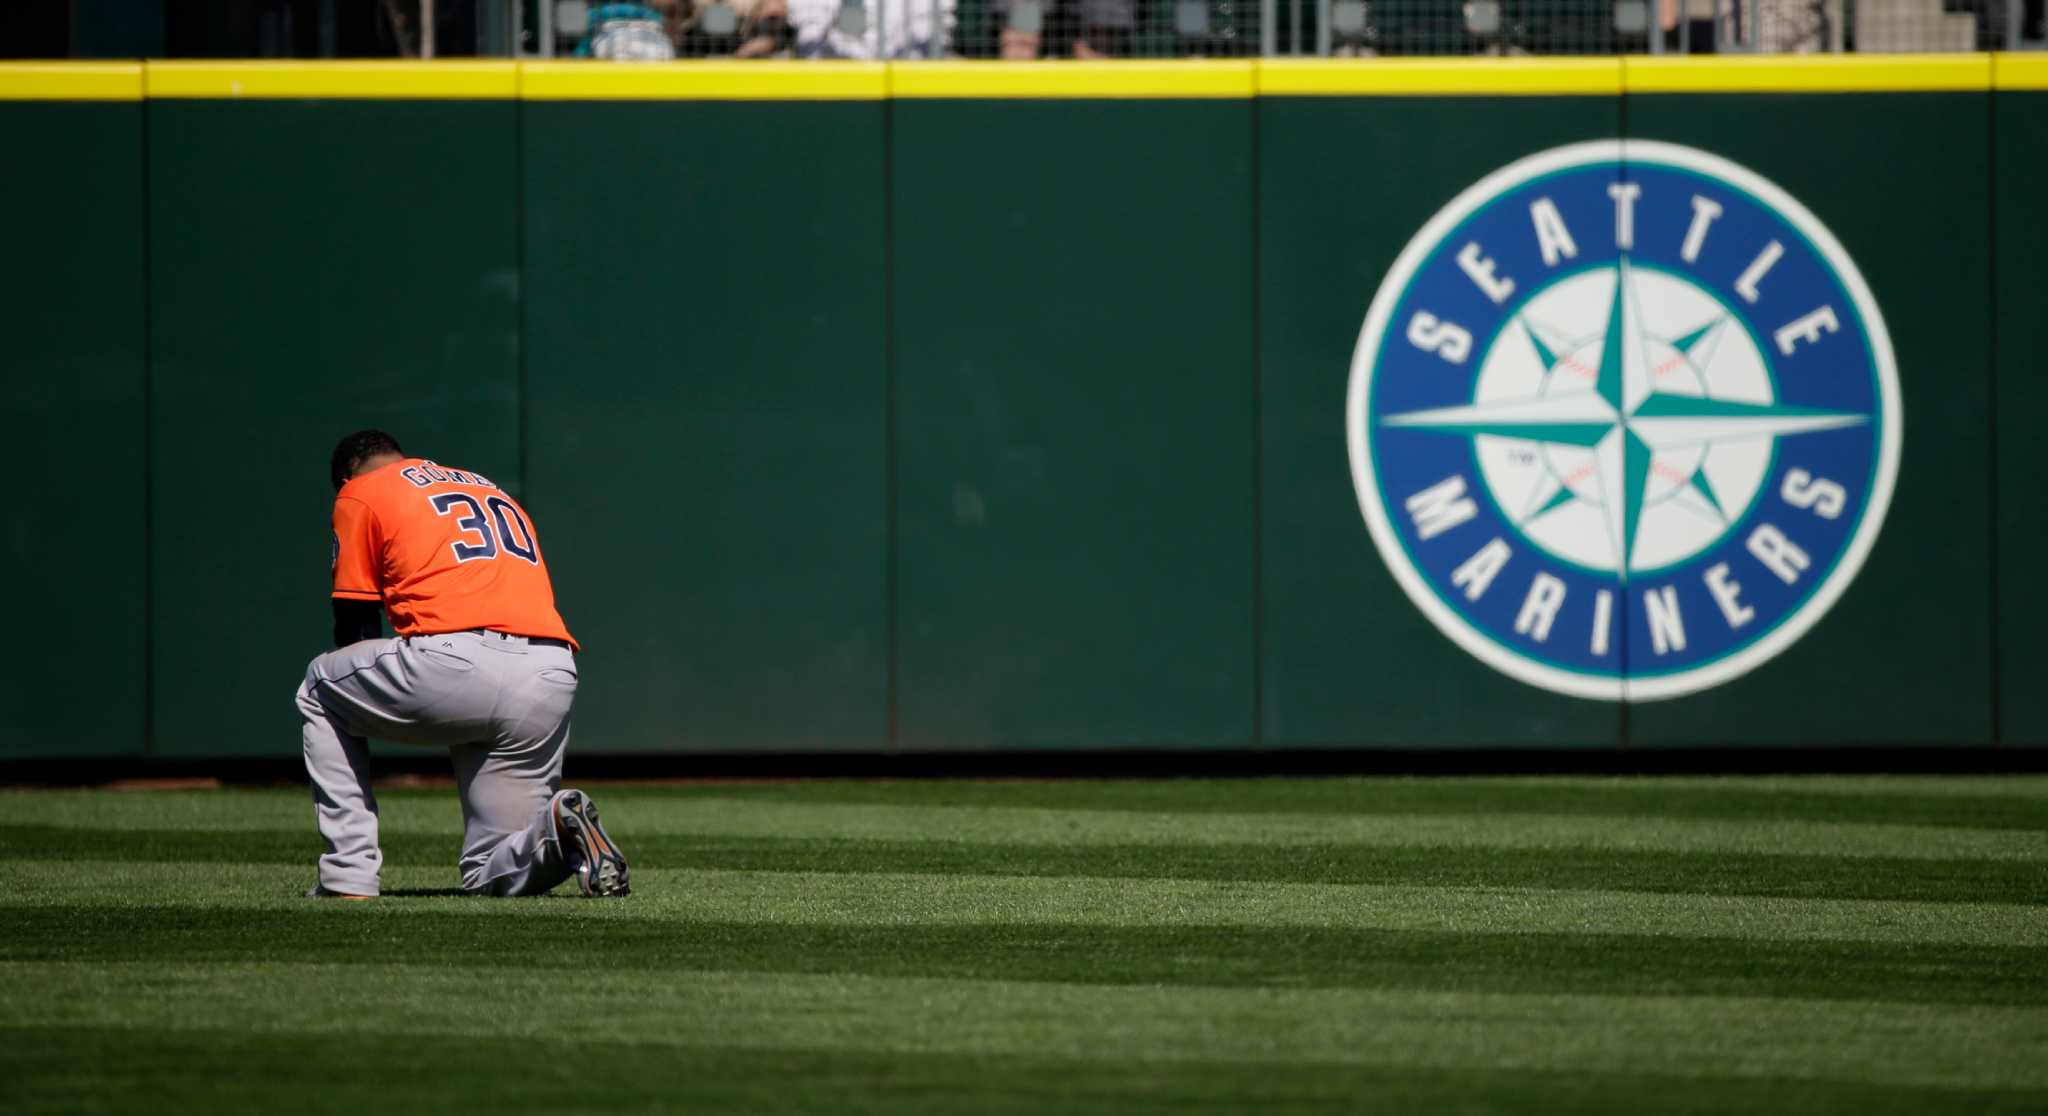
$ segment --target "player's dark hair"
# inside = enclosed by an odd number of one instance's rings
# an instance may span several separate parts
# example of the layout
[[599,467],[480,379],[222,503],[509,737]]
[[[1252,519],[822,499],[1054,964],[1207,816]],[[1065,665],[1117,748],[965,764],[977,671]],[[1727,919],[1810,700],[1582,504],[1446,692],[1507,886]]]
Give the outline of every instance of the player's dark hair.
[[371,429],[354,432],[341,439],[334,449],[330,464],[330,477],[336,491],[343,487],[365,460],[387,453],[403,456],[403,451],[394,437],[382,431]]

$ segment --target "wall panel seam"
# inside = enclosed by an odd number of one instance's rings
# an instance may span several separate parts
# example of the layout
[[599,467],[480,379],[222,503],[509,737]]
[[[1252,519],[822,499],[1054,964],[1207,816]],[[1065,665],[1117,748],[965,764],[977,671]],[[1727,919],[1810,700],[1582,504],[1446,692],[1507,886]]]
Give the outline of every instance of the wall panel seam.
[[2002,701],[2000,578],[1999,403],[2001,385],[1999,336],[2000,328],[1998,265],[1998,222],[1999,182],[1997,140],[1998,95],[1994,92],[1985,98],[1986,186],[1985,211],[1987,239],[1985,268],[1988,323],[1986,377],[1987,396],[1986,423],[1987,569],[1989,729],[1992,748],[2003,748]]
[[[141,755],[146,759],[156,754],[156,650],[154,504],[154,310],[152,193],[151,184],[152,109],[146,101],[135,105],[139,116],[140,176],[140,239],[142,303],[142,456],[145,474],[141,479],[144,552],[142,564],[142,634],[143,652],[141,728]],[[137,66],[137,82],[140,89],[140,70]]]
[[896,343],[896,270],[895,175],[896,141],[893,103],[885,99],[880,106],[882,144],[881,177],[883,360],[884,523],[885,695],[884,749],[892,755],[902,751],[900,704],[900,608],[899,571],[900,561],[897,386],[898,382],[898,347]]

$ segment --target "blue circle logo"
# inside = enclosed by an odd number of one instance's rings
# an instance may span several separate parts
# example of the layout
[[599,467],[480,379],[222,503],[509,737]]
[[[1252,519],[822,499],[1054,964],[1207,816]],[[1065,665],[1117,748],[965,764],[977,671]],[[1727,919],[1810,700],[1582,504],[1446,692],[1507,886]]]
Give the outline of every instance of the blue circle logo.
[[1677,145],[1631,140],[1577,144],[1533,155],[1492,174],[1447,205],[1407,246],[1376,294],[1354,354],[1347,405],[1350,458],[1360,506],[1380,553],[1409,597],[1445,635],[1492,667],[1527,683],[1582,698],[1639,701],[1678,696],[1718,685],[1762,665],[1814,625],[1854,579],[1884,520],[1900,454],[1901,420],[1893,352],[1878,308],[1854,263],[1812,213],[1765,179],[1722,158]]

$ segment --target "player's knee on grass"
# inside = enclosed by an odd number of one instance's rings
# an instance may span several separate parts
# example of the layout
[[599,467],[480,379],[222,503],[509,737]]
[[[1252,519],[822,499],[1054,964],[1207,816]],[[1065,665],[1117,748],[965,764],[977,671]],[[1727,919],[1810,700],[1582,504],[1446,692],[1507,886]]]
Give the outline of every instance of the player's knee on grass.
[[471,854],[464,855],[459,864],[464,890],[473,895],[508,898],[541,895],[550,892],[571,876],[568,865],[547,857],[512,871],[504,871],[501,864],[495,875],[490,875],[496,846],[492,846]]
[[525,877],[524,873],[504,873],[494,876],[487,876],[496,846],[492,846],[470,855],[465,855],[459,864],[464,890],[475,895],[494,897],[512,897],[526,893],[516,888]]
[[465,872],[464,889],[471,894],[488,897],[509,898],[543,894],[552,888],[553,884],[546,888],[530,886],[531,881],[523,875],[502,876],[487,880],[472,877],[470,873]]

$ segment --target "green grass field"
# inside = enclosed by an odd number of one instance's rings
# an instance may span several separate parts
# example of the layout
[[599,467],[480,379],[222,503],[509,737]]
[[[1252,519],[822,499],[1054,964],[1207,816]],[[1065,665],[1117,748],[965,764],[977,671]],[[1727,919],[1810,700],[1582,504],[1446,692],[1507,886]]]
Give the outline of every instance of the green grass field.
[[386,898],[366,904],[301,900],[319,847],[303,791],[0,791],[0,1095],[18,1112],[450,1111],[1105,1112],[1212,1110],[2048,1112],[2048,778],[1364,779],[1119,782],[808,782],[589,787],[632,860],[636,895],[621,901],[472,899],[451,893],[460,815],[451,789],[385,791]]

